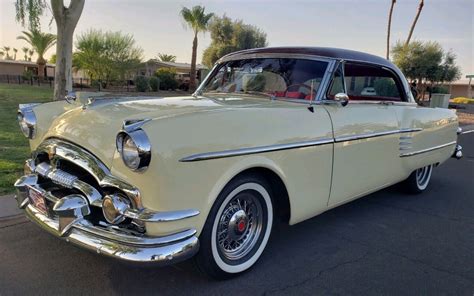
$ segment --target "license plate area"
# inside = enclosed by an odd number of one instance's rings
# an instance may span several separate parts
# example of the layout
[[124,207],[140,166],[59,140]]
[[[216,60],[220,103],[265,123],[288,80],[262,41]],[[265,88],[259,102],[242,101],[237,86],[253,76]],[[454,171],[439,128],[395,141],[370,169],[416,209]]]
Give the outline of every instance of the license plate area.
[[31,205],[43,214],[48,216],[48,209],[47,207],[45,198],[41,191],[37,189],[32,187],[28,187],[28,197]]

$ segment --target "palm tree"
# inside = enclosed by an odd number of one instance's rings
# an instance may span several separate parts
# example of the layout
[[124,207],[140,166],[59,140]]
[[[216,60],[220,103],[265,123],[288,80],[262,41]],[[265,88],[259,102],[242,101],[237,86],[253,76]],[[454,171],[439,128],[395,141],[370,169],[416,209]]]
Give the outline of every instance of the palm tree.
[[160,61],[167,62],[176,62],[176,58],[178,58],[174,55],[168,54],[157,53],[159,54],[157,56]]
[[38,66],[38,74],[39,78],[44,78],[44,71],[46,63],[46,60],[44,59],[44,55],[46,51],[56,44],[56,36],[52,34],[48,33],[43,33],[38,30],[33,30],[28,32],[23,30],[23,36],[18,36],[17,39],[23,40],[30,44],[31,47],[35,50],[38,55],[38,58],[36,62]]
[[24,60],[27,61],[28,59],[28,54],[29,48],[27,47],[22,47],[22,50],[24,54]]
[[14,55],[13,60],[16,60],[18,49],[14,48],[13,49]]
[[405,47],[406,46],[408,45],[410,41],[415,28],[417,22],[423,8],[424,4],[424,0],[420,0],[420,2],[418,8],[417,13],[410,29],[408,37],[405,43]]
[[31,62],[33,54],[34,54],[34,50],[33,49],[29,49],[28,54],[29,54],[28,61],[30,61]]
[[0,51],[0,59],[3,59],[4,54],[5,55],[3,51]]
[[391,0],[391,6],[389,12],[388,22],[387,33],[386,52],[386,59],[389,60],[390,44],[391,25],[392,19],[393,9],[396,2],[396,0]]
[[5,58],[6,60],[10,60],[11,58],[9,54],[9,52],[11,48],[8,46],[4,46],[3,49],[5,53],[6,57]]
[[189,89],[194,90],[196,86],[196,60],[197,52],[198,40],[197,36],[199,32],[206,32],[208,29],[208,25],[210,20],[214,14],[212,13],[206,14],[204,7],[198,5],[193,7],[190,9],[183,7],[180,13],[185,22],[187,23],[188,27],[192,29],[194,33],[194,37],[193,41],[192,52],[191,67],[190,80]]

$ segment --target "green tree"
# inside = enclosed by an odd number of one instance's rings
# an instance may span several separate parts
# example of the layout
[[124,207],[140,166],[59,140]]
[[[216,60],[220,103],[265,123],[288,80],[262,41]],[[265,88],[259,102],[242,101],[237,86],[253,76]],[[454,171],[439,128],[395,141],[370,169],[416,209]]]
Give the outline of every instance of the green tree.
[[24,60],[27,61],[28,59],[28,54],[29,48],[27,47],[22,47],[22,50],[24,54]]
[[13,55],[13,60],[16,60],[18,49],[14,48],[13,47],[14,57]]
[[97,79],[102,80],[106,87],[109,81],[115,79],[125,79],[127,74],[137,68],[141,62],[143,54],[143,50],[135,45],[135,41],[132,35],[126,34],[119,32],[104,32],[100,30],[90,30],[77,38],[76,46],[77,50],[74,54],[73,61],[74,66],[87,72],[92,79]]
[[208,29],[208,25],[210,20],[214,15],[213,13],[205,13],[205,8],[201,6],[195,6],[190,9],[185,7],[183,7],[180,13],[182,17],[188,26],[188,27],[192,29],[194,33],[194,36],[192,50],[191,69],[190,78],[190,82],[189,86],[192,91],[196,88],[196,68],[197,54],[198,40],[197,35],[201,32],[205,33]]
[[178,58],[174,55],[168,54],[157,53],[159,54],[157,56],[160,61],[165,62],[176,62],[176,58]]
[[28,61],[32,62],[30,61],[32,61],[32,57],[34,53],[34,50],[33,49],[29,49],[28,54],[29,54]]
[[56,44],[56,36],[52,34],[40,32],[39,30],[33,30],[28,32],[23,30],[22,36],[18,36],[17,39],[26,41],[36,52],[38,54],[38,58],[36,62],[38,66],[38,74],[39,78],[44,78],[44,71],[46,63],[44,56],[47,50],[48,50]]
[[70,1],[68,6],[64,6],[64,0],[50,0],[49,5],[47,0],[16,0],[15,4],[16,12],[16,18],[23,26],[27,25],[30,30],[39,30],[39,24],[40,18],[47,11],[51,11],[55,20],[57,29],[57,44],[56,49],[57,61],[55,69],[54,92],[54,99],[57,100],[63,99],[65,94],[69,91],[72,91],[72,55],[73,37],[74,31],[83,9],[85,0],[76,0]]
[[48,61],[49,63],[54,64],[56,63],[56,58],[57,60],[56,54],[52,54]]
[[210,67],[221,57],[231,52],[239,50],[263,47],[267,46],[266,33],[255,26],[245,24],[240,20],[234,21],[225,15],[222,17],[215,17],[211,23],[209,29],[211,36],[211,43],[207,49],[203,52],[203,64]]
[[432,87],[439,84],[456,80],[460,78],[461,74],[460,68],[456,64],[456,57],[454,53],[450,51],[446,52],[438,42],[423,42],[415,40],[407,45],[399,40],[392,49],[392,56],[393,62],[397,65],[407,78],[417,82],[417,91],[423,99],[427,86]]
[[3,46],[3,48],[2,48],[5,54],[5,59],[7,60],[11,60],[11,58],[9,52],[11,48],[12,47],[7,46]]

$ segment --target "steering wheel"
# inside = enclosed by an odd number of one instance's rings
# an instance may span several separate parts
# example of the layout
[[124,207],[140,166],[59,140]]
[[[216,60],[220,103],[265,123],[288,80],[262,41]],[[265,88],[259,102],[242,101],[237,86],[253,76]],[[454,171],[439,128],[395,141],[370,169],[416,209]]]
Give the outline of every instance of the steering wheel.
[[299,84],[293,84],[288,86],[285,91],[284,93],[286,98],[287,94],[291,88],[298,87],[298,91],[300,87],[301,88],[305,88],[309,90],[309,94],[301,93],[305,95],[305,97],[309,95],[314,96],[316,95],[316,91],[317,90],[313,89],[311,94],[311,87],[306,84],[302,83],[297,83]]

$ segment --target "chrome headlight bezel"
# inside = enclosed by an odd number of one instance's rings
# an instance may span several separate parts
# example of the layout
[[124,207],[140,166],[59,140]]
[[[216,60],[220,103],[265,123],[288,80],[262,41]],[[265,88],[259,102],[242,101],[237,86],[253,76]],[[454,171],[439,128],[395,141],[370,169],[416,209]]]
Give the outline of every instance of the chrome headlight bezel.
[[[116,140],[116,146],[124,164],[129,168],[134,171],[143,171],[149,166],[151,159],[151,145],[149,140],[145,132],[141,129],[130,131],[122,131],[117,135]],[[127,141],[131,142],[136,150],[137,155],[135,159],[130,160],[125,154],[124,149],[124,145],[126,145]]]
[[28,139],[32,139],[36,136],[37,122],[36,116],[33,110],[34,105],[35,106],[39,104],[20,104],[19,107],[17,114],[17,118],[20,128],[22,132]]

